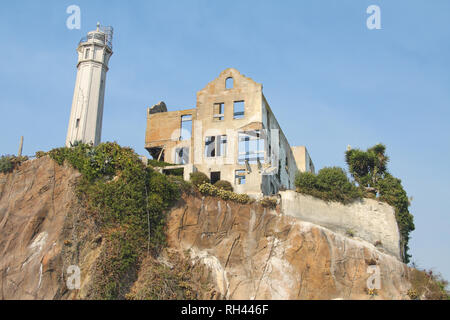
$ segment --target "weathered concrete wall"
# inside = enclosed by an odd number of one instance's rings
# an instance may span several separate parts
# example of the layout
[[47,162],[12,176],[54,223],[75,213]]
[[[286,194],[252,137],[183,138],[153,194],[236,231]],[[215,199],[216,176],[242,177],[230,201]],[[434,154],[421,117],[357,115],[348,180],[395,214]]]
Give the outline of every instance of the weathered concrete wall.
[[[299,171],[295,158],[288,141],[266,99],[263,94],[263,102],[262,106],[263,122],[264,128],[268,130],[266,140],[266,155],[267,161],[272,161],[272,166],[279,166],[278,170],[279,170],[278,174],[270,175],[264,178],[262,187],[264,194],[276,194],[281,187],[288,189],[294,189],[295,174]],[[272,141],[274,133],[278,132],[278,141]],[[277,159],[273,157],[276,152],[279,162],[275,163]],[[278,146],[275,145],[277,142]]]
[[304,172],[310,172],[315,173],[315,168],[311,158],[305,146],[292,146],[291,149],[294,155],[295,160],[299,171]]
[[165,112],[150,114],[150,108],[147,109],[147,125],[145,143],[145,147],[149,152],[151,148],[160,147],[164,147],[164,161],[168,162],[175,163],[175,149],[181,147],[189,147],[189,160],[192,156],[192,145],[191,140],[186,140],[180,141],[181,129],[181,117],[187,115],[192,115],[194,120],[196,116],[196,109],[190,109],[178,111]]
[[[400,259],[399,232],[394,209],[390,206],[386,204],[375,200],[365,199],[346,205],[335,202],[328,202],[306,195],[301,194],[294,191],[286,191],[280,192],[281,198],[281,212],[285,215],[290,216],[325,227],[336,232],[344,234],[349,231],[353,232],[355,238],[359,238],[377,246],[379,250],[384,251]],[[381,241],[381,245],[376,243]]]
[[[221,172],[221,180],[226,180],[233,184],[236,192],[247,193],[256,196],[261,194],[261,176],[258,171],[257,165],[251,164],[251,172],[247,172],[245,185],[235,185],[235,170],[245,170],[247,166],[238,163],[239,148],[238,143],[238,132],[249,130],[258,130],[262,129],[261,121],[262,85],[247,77],[235,69],[230,68],[223,71],[217,78],[213,80],[197,93],[197,113],[196,130],[194,134],[194,164],[198,170],[208,175],[212,172]],[[225,156],[209,158],[205,153],[205,142],[207,136],[227,135],[227,150]],[[244,101],[244,116],[240,119],[234,119],[234,102]],[[215,119],[214,104],[222,103],[224,107],[222,120]],[[226,81],[229,77],[233,79],[233,87],[226,89]]]

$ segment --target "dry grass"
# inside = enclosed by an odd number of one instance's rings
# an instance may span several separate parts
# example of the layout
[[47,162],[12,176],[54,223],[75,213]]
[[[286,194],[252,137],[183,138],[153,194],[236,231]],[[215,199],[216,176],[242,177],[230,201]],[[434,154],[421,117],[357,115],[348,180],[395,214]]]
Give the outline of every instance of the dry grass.
[[409,279],[412,285],[407,294],[411,299],[430,300],[449,300],[450,298],[449,294],[446,290],[448,283],[446,280],[444,280],[440,274],[433,273],[430,269],[429,271],[426,270],[410,269]]
[[145,259],[141,266],[138,279],[125,298],[129,300],[191,300],[204,299],[206,295],[212,288],[210,288],[211,279],[209,279],[209,273],[203,265],[192,265],[189,260],[182,257],[179,253],[165,250],[163,259],[156,259],[150,256]]

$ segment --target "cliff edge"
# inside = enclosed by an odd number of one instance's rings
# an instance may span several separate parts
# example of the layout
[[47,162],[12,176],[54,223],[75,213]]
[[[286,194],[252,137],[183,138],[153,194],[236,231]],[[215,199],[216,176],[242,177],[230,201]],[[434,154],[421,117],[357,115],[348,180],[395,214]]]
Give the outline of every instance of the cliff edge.
[[[186,253],[193,261],[199,261],[208,265],[220,294],[227,299],[405,299],[410,285],[408,278],[409,268],[395,257],[377,250],[375,246],[367,242],[349,238],[325,228],[287,216],[282,216],[279,212],[265,208],[259,205],[241,205],[220,201],[214,198],[200,198],[193,196],[183,198],[170,215],[168,233],[170,247]],[[378,266],[380,275],[381,287],[376,296],[368,295],[367,282],[374,268],[369,266]]]
[[[258,203],[241,205],[195,194],[184,194],[168,214],[167,229],[168,246],[159,257],[142,257],[144,262],[137,267],[137,277],[130,277],[128,289],[132,298],[146,297],[138,293],[149,289],[148,279],[175,268],[173,257],[185,264],[192,276],[188,280],[197,292],[195,298],[210,299],[409,299],[407,293],[411,286],[410,279],[411,269],[394,257],[378,250],[373,244],[360,240],[355,240],[320,226],[281,214],[279,209],[273,210],[263,207]],[[81,173],[66,165],[60,166],[47,156],[23,163],[19,168],[10,173],[0,175],[0,299],[89,299],[93,297],[94,272],[107,253],[103,236],[77,197],[75,188]],[[68,277],[67,268],[72,265],[79,266],[81,279],[80,289],[70,290],[67,286]],[[375,267],[379,270],[381,286],[374,296],[367,293],[367,282]]]

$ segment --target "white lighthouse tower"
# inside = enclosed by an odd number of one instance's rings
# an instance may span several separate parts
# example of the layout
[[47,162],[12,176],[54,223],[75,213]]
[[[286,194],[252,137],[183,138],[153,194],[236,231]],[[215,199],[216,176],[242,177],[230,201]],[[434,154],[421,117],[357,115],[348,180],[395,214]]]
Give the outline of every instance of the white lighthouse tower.
[[96,146],[100,143],[101,139],[102,124],[106,76],[108,69],[109,59],[113,53],[112,48],[113,27],[102,27],[98,22],[96,30],[88,33],[86,37],[81,40],[77,49],[78,55],[77,74],[66,142],[66,146],[70,147],[76,142],[91,143]]

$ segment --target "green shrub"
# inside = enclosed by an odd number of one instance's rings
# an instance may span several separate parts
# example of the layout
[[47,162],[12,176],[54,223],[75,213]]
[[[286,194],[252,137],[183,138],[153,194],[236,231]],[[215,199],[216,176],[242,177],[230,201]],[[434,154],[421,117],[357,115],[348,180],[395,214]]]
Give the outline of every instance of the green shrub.
[[169,163],[162,161],[155,160],[153,159],[149,159],[147,162],[147,164],[153,167],[163,167],[174,166],[174,164]]
[[0,173],[6,173],[10,172],[14,169],[13,156],[5,155],[0,157]]
[[165,171],[163,171],[165,175],[172,176],[183,177],[184,175],[184,168],[176,168],[178,169],[173,169]]
[[413,216],[409,211],[409,200],[406,192],[401,184],[401,180],[396,178],[389,174],[387,174],[378,182],[379,200],[383,201],[395,208],[396,219],[397,221],[401,237],[400,243],[405,262],[408,263],[411,257],[408,253],[409,248],[408,244],[410,237],[410,232],[414,230],[415,226],[413,220]]
[[7,173],[12,171],[23,162],[28,160],[28,156],[22,156],[20,157],[8,155],[5,155],[0,157],[0,173]]
[[198,188],[201,185],[205,183],[210,183],[210,180],[207,175],[201,172],[195,172],[190,174],[190,180],[193,185]]
[[213,185],[220,189],[233,192],[234,191],[233,187],[230,182],[223,180],[219,180]]
[[320,191],[326,194],[326,197],[330,200],[335,200],[344,203],[348,203],[358,198],[359,194],[356,186],[350,182],[345,172],[342,168],[336,167],[332,167],[330,168],[324,168],[319,171],[317,177],[317,185]]
[[322,168],[317,175],[308,172],[302,173],[298,173],[295,180],[295,184],[298,192],[311,195],[327,201],[337,201],[343,203],[348,203],[358,198],[360,195],[356,186],[350,182],[344,170],[337,167],[330,168]]
[[345,157],[347,163],[351,174],[361,187],[377,187],[377,183],[387,171],[387,164],[389,161],[389,157],[385,155],[386,147],[382,144],[378,144],[368,149],[365,151],[358,149],[351,149],[346,152]]
[[168,177],[169,181],[176,185],[182,191],[189,194],[193,192],[194,190],[192,182],[186,181],[181,176],[169,175]]
[[35,153],[35,157],[38,158],[38,159],[47,155],[47,153],[42,151],[38,151]]
[[296,177],[295,180],[295,184],[297,188],[307,191],[308,190],[312,190],[317,189],[317,177],[315,174],[308,172],[299,172]]

